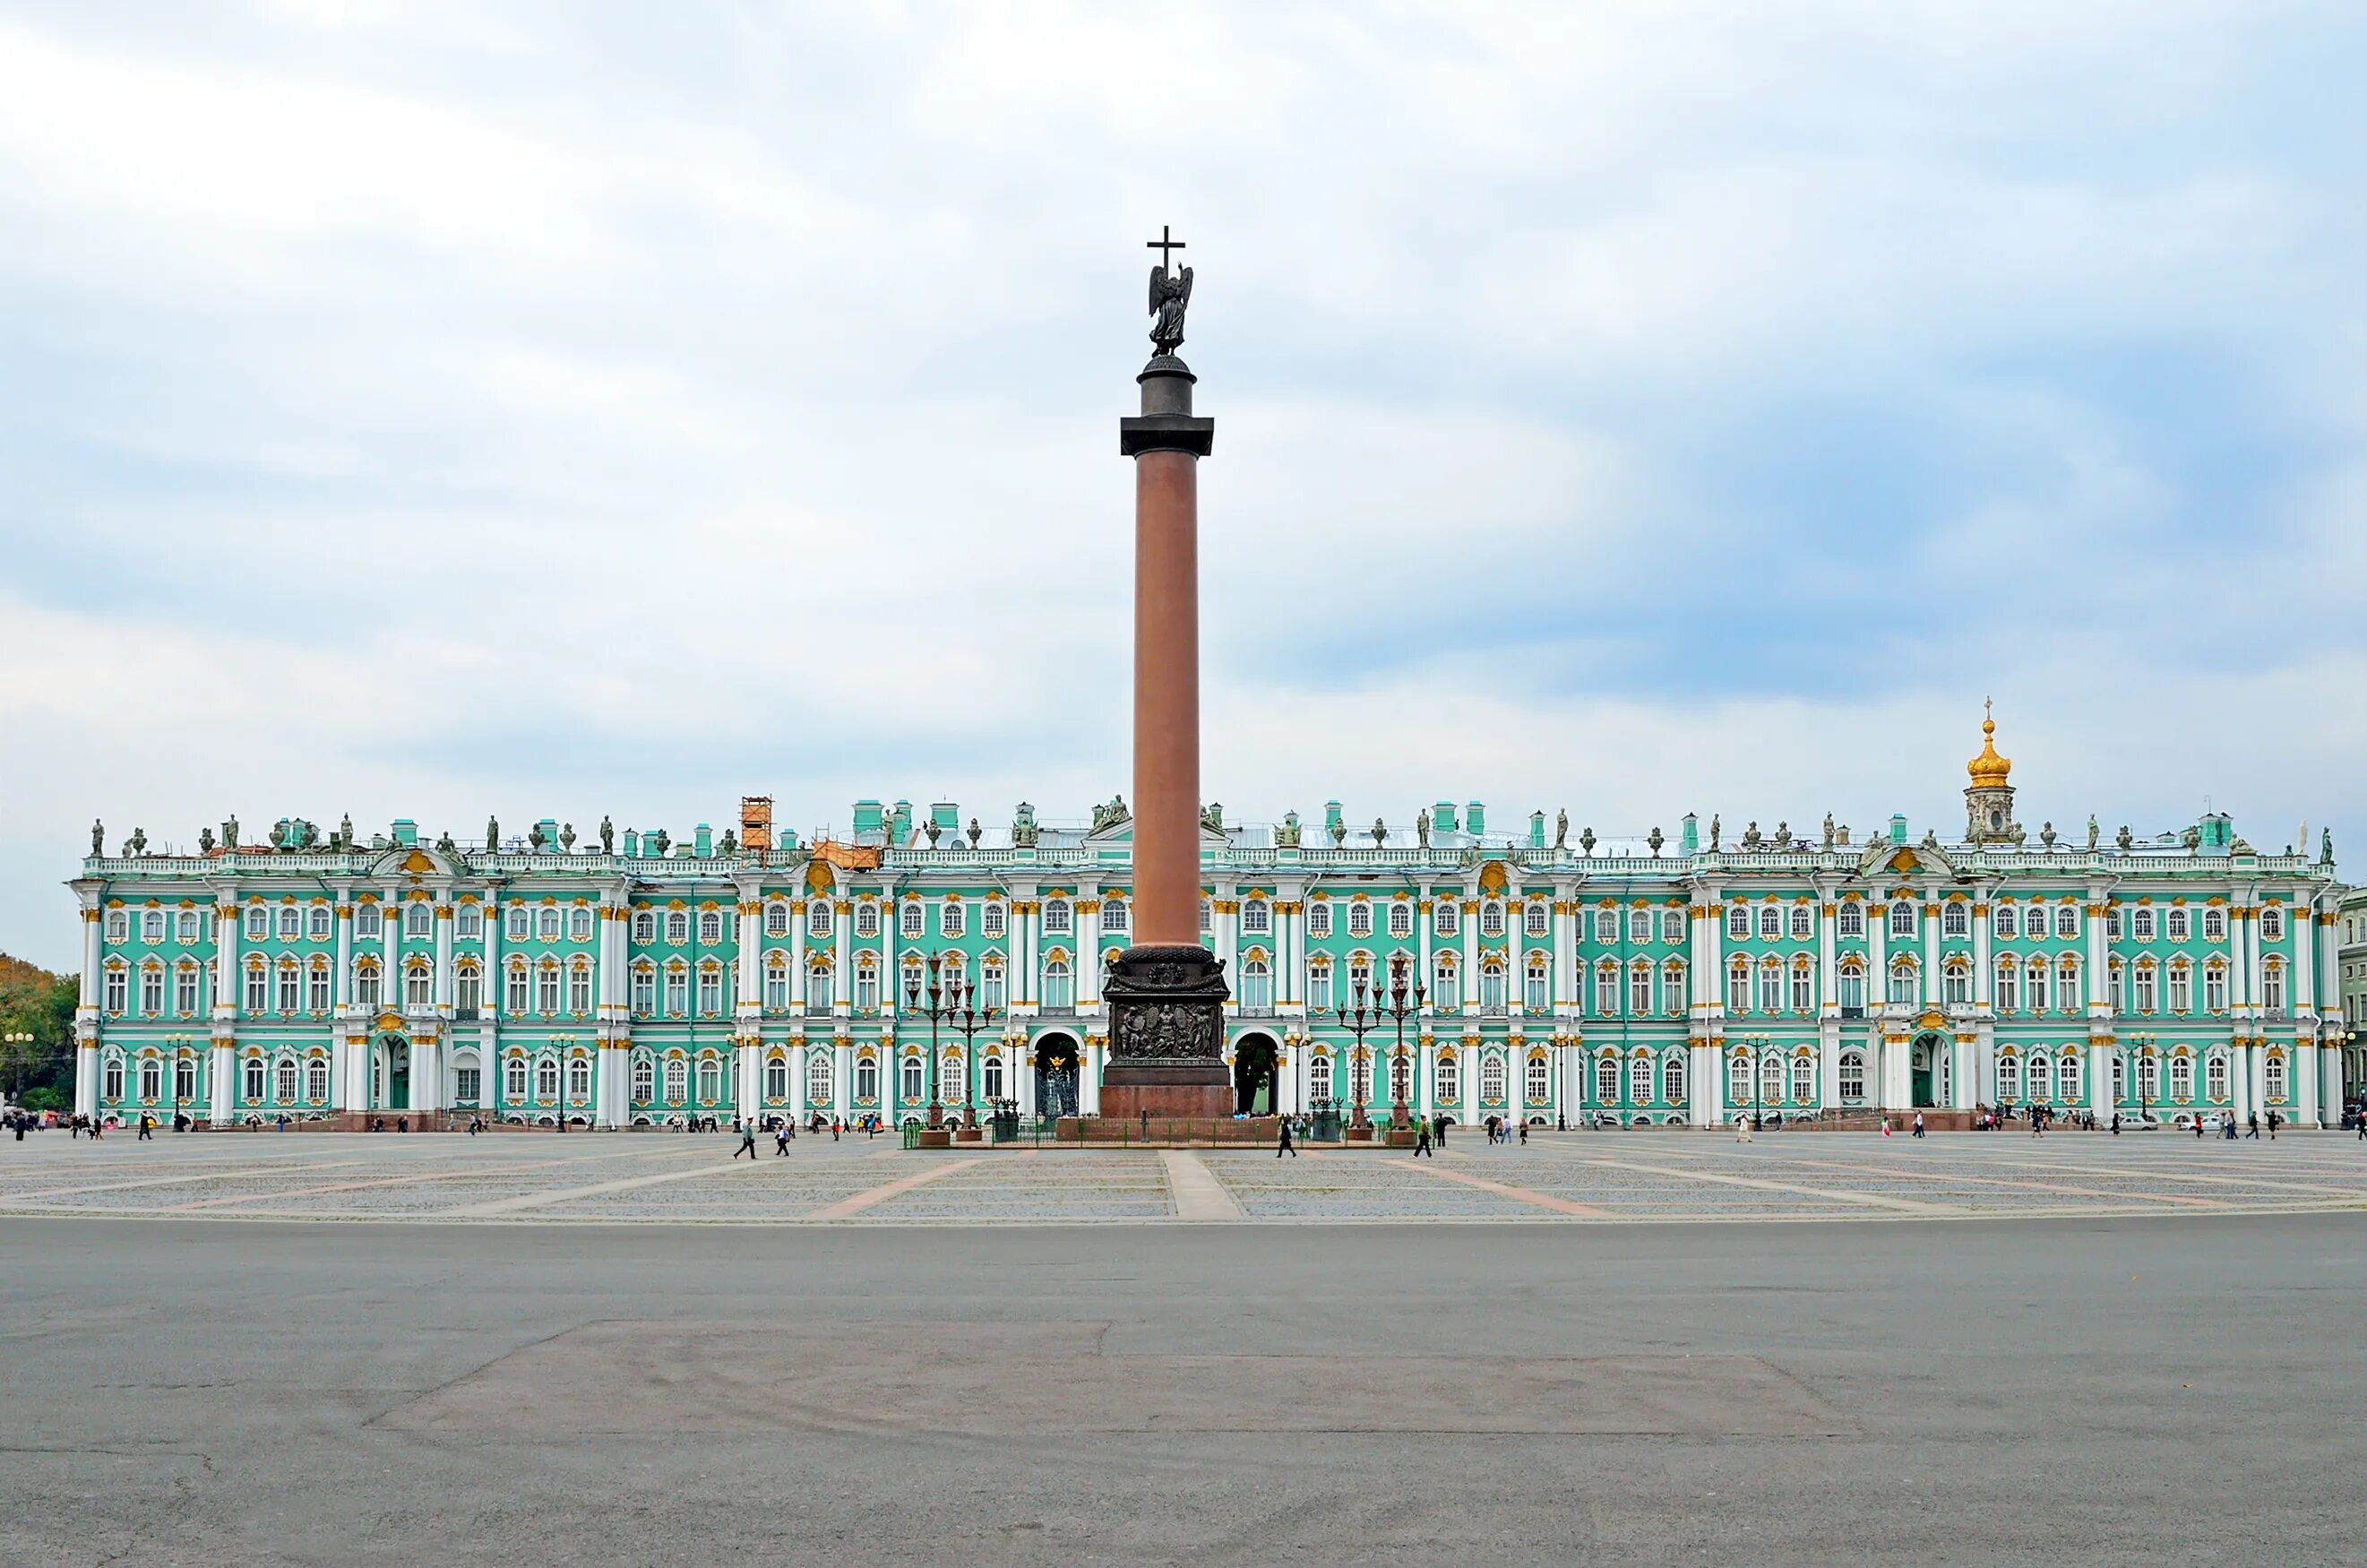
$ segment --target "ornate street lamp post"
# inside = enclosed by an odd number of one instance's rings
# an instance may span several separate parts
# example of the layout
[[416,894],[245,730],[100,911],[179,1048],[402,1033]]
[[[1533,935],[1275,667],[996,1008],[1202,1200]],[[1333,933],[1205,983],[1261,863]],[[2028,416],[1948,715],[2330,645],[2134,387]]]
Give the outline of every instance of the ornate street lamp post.
[[907,970],[905,989],[908,1010],[922,1012],[931,1023],[931,1045],[929,1062],[930,1099],[926,1126],[934,1131],[944,1126],[944,1108],[940,1090],[938,1066],[940,1022],[956,1012],[956,1006],[946,994],[941,982],[942,956],[932,952],[926,960],[926,1006],[922,1006],[923,980],[919,969]]
[[2157,1040],[2157,1036],[2146,1033],[2131,1037],[2131,1052],[2130,1072],[2139,1106],[2138,1122],[2141,1126],[2147,1119],[2145,1071],[2145,1062]]
[[1353,982],[1350,1002],[1334,1009],[1341,1025],[1351,1032],[1355,1041],[1351,1058],[1352,1127],[1362,1128],[1369,1126],[1365,1108],[1366,1085],[1364,1075],[1368,1071],[1369,1056],[1364,1043],[1365,1036],[1381,1023],[1386,1014],[1377,1006],[1378,995],[1369,992],[1366,978],[1360,973]]
[[991,1006],[980,1008],[975,1006],[977,988],[974,983],[956,981],[946,988],[946,1012],[952,1027],[965,1039],[962,1056],[964,1083],[962,1127],[974,1131],[978,1125],[971,1087],[977,1072],[973,1043],[976,1034],[997,1026],[998,1010]]
[[1426,991],[1419,983],[1409,985],[1410,960],[1405,953],[1397,953],[1390,959],[1389,1001],[1381,1012],[1396,1024],[1396,1053],[1392,1068],[1393,1129],[1410,1126],[1408,1105],[1402,1090],[1404,1078],[1411,1075],[1410,1072],[1402,1073],[1396,1063],[1405,1061],[1405,1024],[1409,1018],[1418,1016],[1425,1004]]
[[173,1078],[173,1125],[176,1131],[179,1130],[181,1119],[181,1063],[192,1038],[184,1034],[166,1037],[164,1043],[171,1048],[170,1061]]
[[1763,1130],[1763,1076],[1762,1064],[1764,1052],[1772,1044],[1772,1037],[1764,1034],[1744,1036],[1743,1042],[1750,1051],[1748,1058],[1752,1077],[1753,1097],[1752,1129],[1754,1132]]

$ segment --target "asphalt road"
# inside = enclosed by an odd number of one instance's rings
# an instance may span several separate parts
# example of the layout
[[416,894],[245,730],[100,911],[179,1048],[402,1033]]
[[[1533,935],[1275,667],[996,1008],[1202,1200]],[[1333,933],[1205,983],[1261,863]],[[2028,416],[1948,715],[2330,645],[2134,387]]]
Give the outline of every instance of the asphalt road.
[[2367,1552],[2360,1391],[2367,1385],[2367,1235],[2357,1214],[1878,1224],[764,1230],[8,1220],[1,1222],[0,1558],[24,1562],[549,1562],[979,1561],[1830,1562],[2336,1562]]

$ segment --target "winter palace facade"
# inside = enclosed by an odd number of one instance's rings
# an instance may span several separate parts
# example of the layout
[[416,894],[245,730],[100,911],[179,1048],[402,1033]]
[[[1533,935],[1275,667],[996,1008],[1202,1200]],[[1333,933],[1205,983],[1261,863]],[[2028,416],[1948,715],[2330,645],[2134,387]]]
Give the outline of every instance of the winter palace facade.
[[[1229,1049],[1263,1073],[1262,1108],[1396,1102],[1462,1119],[1714,1125],[1744,1109],[1794,1116],[2033,1103],[2175,1119],[2217,1109],[2333,1121],[2344,1095],[2332,852],[2258,853],[2216,813],[2174,834],[2028,837],[2014,821],[2008,764],[1988,741],[1971,765],[1963,831],[1915,835],[1901,817],[1853,840],[1848,827],[1733,835],[1685,817],[1675,837],[1603,844],[1535,813],[1513,835],[1489,834],[1481,804],[1438,803],[1409,827],[1355,826],[1334,801],[1320,826],[1204,824],[1206,935],[1232,983]],[[1128,943],[1128,813],[1118,801],[1073,828],[1037,824],[1027,805],[991,836],[954,808],[857,803],[850,843],[773,836],[769,801],[748,801],[737,833],[599,833],[596,845],[546,821],[525,838],[425,842],[407,822],[369,839],[284,821],[264,846],[207,830],[194,853],[150,852],[141,833],[110,856],[100,841],[74,881],[86,933],[78,1018],[77,1108],[98,1115],[444,1122],[457,1116],[615,1127],[738,1115],[912,1119],[930,1103],[1015,1101],[1022,1114],[1093,1113],[1108,1017],[1098,993],[1104,961]],[[931,963],[943,995],[958,979],[971,1017],[928,1017]],[[1374,1017],[1401,971],[1406,1017]]]

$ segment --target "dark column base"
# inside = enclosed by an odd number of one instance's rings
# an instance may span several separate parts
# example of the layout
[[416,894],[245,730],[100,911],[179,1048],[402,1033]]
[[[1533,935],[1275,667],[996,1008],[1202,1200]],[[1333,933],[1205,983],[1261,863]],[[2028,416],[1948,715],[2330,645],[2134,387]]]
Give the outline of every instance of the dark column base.
[[1111,1009],[1110,1053],[1103,1076],[1101,1116],[1104,1119],[1229,1119],[1233,1109],[1233,1086],[1222,1056],[1223,1006],[1228,995],[1220,961],[1197,945],[1131,947],[1114,962],[1104,992]]

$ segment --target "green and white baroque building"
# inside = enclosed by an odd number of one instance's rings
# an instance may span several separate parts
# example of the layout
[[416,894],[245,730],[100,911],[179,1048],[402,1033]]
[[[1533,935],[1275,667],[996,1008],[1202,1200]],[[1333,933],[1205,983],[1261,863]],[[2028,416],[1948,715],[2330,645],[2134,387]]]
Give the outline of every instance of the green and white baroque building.
[[[2222,1109],[2331,1123],[2344,1096],[2336,874],[2327,853],[2258,854],[2216,813],[2173,835],[2030,844],[2014,820],[2007,762],[1987,742],[1972,770],[1964,833],[1912,838],[1902,817],[1855,843],[1846,827],[1728,840],[1687,816],[1675,840],[1573,844],[1538,812],[1515,835],[1489,835],[1481,804],[1438,803],[1409,828],[1352,828],[1334,801],[1321,826],[1204,824],[1205,933],[1231,982],[1228,1051],[1274,1067],[1261,1107],[1395,1102],[1458,1119],[1711,1126],[1750,1108],[1790,1114],[2037,1104],[2176,1118]],[[1102,966],[1128,943],[1130,818],[1116,801],[1074,828],[1040,824],[1024,804],[1005,832],[964,831],[957,807],[864,802],[848,844],[772,841],[768,801],[720,840],[606,831],[596,849],[547,822],[524,844],[425,843],[408,822],[366,844],[282,823],[271,848],[206,841],[201,854],[95,854],[72,883],[85,919],[76,1102],[83,1112],[234,1122],[278,1118],[444,1121],[455,1115],[612,1127],[674,1124],[693,1116],[922,1117],[930,1100],[1016,1101],[1022,1114],[1094,1113],[1107,1028]],[[971,1040],[915,1012],[905,999],[933,957],[991,1017]],[[1361,984],[1385,991],[1398,961],[1426,989],[1418,1012],[1356,1035],[1337,1016]]]

